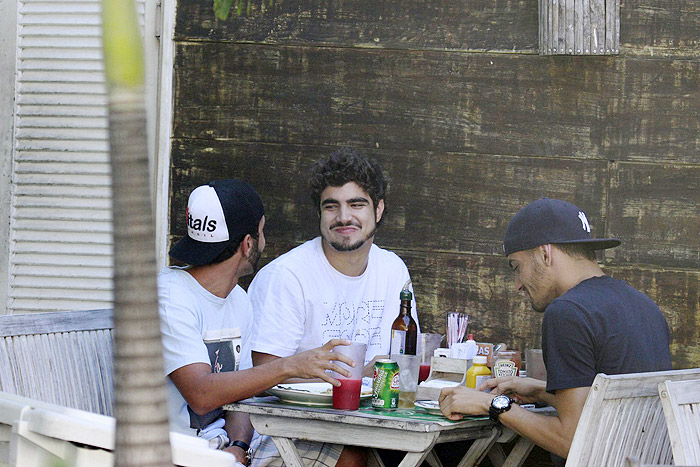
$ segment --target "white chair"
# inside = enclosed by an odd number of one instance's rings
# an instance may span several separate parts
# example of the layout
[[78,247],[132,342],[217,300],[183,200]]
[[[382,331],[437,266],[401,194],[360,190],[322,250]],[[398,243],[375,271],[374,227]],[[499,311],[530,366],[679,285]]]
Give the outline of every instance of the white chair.
[[684,381],[666,381],[659,383],[658,388],[667,426],[675,464],[680,465],[700,465],[700,379]]
[[[0,467],[5,467],[9,465],[9,449],[12,430],[13,425],[18,421],[23,408],[27,406],[24,403],[6,399],[2,397],[0,399]],[[4,393],[0,392],[0,397]]]
[[[23,467],[44,467],[62,461],[68,465],[77,467],[112,466],[114,461],[115,418],[80,410],[64,407],[0,392],[0,427],[6,427],[10,418],[16,417],[12,424],[7,461],[7,465]],[[227,453],[210,449],[207,441],[192,436],[171,432],[170,437],[173,461],[176,465],[190,467],[204,466],[211,467],[233,467],[236,463],[235,457]],[[0,458],[0,466],[4,462]]]
[[584,406],[567,460],[567,467],[576,466],[622,466],[628,457],[639,459],[642,464],[670,465],[672,461],[672,452],[658,390],[659,383],[667,380],[680,381],[700,378],[700,368],[695,369],[616,375],[600,374],[596,376]]

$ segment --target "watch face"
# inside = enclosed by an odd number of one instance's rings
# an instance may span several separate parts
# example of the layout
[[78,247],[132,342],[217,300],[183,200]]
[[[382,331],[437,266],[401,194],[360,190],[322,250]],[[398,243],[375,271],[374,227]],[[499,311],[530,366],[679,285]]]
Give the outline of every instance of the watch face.
[[509,397],[504,395],[498,395],[492,400],[492,404],[494,408],[499,409],[503,409],[509,406],[511,402]]

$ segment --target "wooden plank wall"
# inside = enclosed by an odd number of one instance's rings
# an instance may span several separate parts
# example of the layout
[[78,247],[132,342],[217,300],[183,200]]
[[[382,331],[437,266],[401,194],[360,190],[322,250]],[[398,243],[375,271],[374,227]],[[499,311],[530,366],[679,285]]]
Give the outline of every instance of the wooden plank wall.
[[377,243],[402,255],[412,272],[423,329],[443,333],[446,311],[458,309],[472,314],[471,328],[478,340],[501,342],[520,349],[540,347],[540,317],[513,288],[512,278],[500,249],[505,226],[512,215],[529,202],[544,195],[573,201],[588,213],[595,235],[620,237],[625,243],[601,257],[607,271],[643,290],[659,303],[672,329],[674,367],[700,366],[700,42],[700,3],[693,0],[630,0],[621,3],[619,57],[538,57],[537,2],[521,0],[353,0],[280,0],[263,14],[256,6],[251,16],[214,20],[210,1],[180,0],[177,7],[174,112],[171,177],[171,241],[184,234],[183,212],[190,189],[213,178],[240,177],[250,181],[264,197],[267,213],[265,262],[317,234],[317,216],[309,201],[305,175],[312,162],[341,145],[353,146],[379,159],[392,179],[387,205],[389,214],[377,235]]

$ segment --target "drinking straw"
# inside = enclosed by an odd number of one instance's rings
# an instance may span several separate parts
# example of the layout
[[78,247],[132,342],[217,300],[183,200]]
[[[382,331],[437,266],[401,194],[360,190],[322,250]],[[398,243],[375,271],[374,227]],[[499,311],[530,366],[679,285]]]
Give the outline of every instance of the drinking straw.
[[456,311],[447,313],[447,341],[448,347],[451,347],[453,344],[463,342],[466,332],[470,315]]

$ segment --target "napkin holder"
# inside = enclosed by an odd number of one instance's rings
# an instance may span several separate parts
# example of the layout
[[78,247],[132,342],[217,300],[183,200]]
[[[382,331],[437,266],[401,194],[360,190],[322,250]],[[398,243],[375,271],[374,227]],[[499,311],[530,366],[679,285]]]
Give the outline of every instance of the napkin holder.
[[416,393],[416,400],[438,400],[442,387],[465,386],[466,375],[466,371],[471,364],[470,360],[450,358],[446,357],[432,357],[430,374],[427,379],[418,385]]

